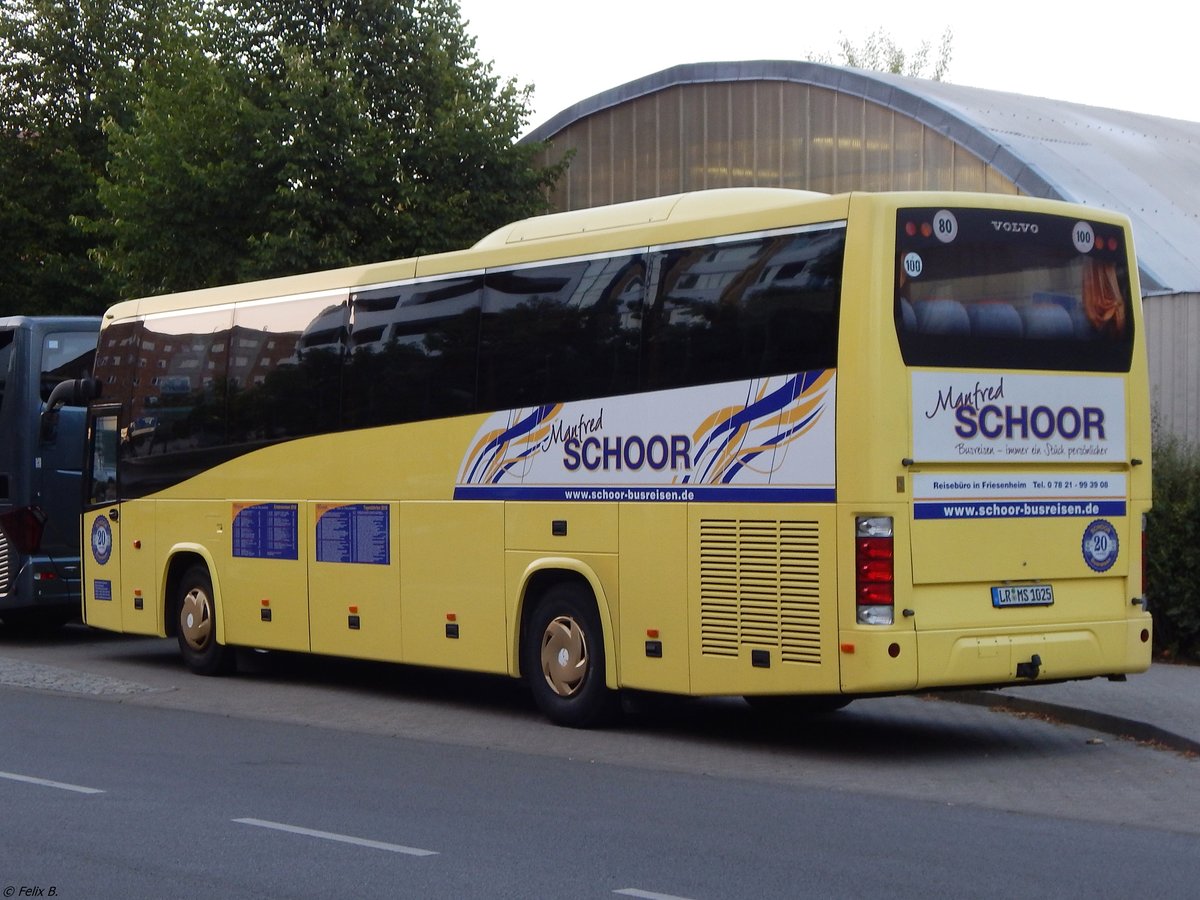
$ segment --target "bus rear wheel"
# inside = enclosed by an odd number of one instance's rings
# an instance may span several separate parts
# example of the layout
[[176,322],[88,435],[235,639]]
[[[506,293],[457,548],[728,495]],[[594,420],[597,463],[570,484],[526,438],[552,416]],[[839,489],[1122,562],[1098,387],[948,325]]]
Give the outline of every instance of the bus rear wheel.
[[620,710],[620,696],[605,685],[605,651],[601,625],[592,595],[583,585],[565,582],[550,587],[531,615],[524,632],[522,668],[538,708],[553,722],[564,726],[583,728],[607,724],[616,718]]
[[186,570],[178,585],[176,607],[178,644],[185,663],[192,672],[203,675],[214,675],[227,673],[233,669],[234,658],[233,650],[217,642],[216,627],[216,608],[211,578],[206,566],[194,565]]

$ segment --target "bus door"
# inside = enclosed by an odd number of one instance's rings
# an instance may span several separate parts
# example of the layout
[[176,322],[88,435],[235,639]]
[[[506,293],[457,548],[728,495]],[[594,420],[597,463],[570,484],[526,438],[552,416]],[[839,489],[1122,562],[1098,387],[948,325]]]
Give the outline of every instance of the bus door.
[[120,509],[118,502],[117,461],[119,441],[119,406],[97,406],[89,414],[88,451],[84,476],[86,495],[82,522],[84,621],[91,626],[120,631],[122,627],[121,532]]

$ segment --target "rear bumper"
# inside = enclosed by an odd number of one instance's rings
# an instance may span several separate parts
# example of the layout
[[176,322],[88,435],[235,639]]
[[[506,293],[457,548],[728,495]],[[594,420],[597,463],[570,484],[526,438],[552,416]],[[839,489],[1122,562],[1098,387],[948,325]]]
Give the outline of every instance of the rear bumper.
[[1025,631],[965,632],[961,631],[923,632],[918,635],[918,688],[1017,683],[1021,684],[1142,672],[1151,664],[1152,626],[1150,615],[1146,614],[1121,620]]
[[[20,567],[9,575],[6,592],[0,593],[0,619],[4,612],[46,611],[79,613],[81,604],[81,581],[76,577],[63,577],[63,566],[46,557],[35,557],[21,561]],[[74,560],[72,572],[78,574],[78,560]]]

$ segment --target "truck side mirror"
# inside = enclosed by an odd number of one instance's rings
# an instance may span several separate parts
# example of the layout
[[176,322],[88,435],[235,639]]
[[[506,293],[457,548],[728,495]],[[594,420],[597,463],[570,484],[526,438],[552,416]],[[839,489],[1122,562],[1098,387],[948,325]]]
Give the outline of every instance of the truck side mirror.
[[58,416],[60,408],[65,405],[86,406],[91,400],[99,397],[101,393],[101,384],[89,375],[80,378],[62,381],[52,391],[41,413],[40,420],[40,439],[43,444],[54,442],[56,435]]

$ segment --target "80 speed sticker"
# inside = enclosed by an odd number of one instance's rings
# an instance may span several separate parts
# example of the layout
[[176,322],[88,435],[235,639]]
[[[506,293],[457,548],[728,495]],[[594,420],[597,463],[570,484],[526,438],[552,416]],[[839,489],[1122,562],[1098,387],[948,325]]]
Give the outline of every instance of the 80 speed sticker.
[[1116,530],[1108,520],[1098,519],[1091,522],[1084,531],[1082,542],[1082,551],[1085,562],[1095,572],[1106,572],[1112,567],[1118,557],[1119,543]]

